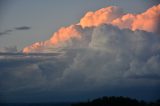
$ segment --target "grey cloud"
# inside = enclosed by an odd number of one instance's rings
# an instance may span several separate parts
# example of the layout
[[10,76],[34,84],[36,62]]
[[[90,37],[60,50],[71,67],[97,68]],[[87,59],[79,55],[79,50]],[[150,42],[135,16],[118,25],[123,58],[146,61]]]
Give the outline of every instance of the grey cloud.
[[0,36],[6,35],[11,34],[9,33],[13,31],[11,30],[6,30],[2,32],[0,32]]
[[10,47],[5,47],[0,49],[0,52],[2,53],[6,53],[9,52],[7,53],[11,52],[13,53],[17,52],[17,47],[15,46],[8,46]]
[[[160,47],[159,49],[160,42],[160,38],[159,36],[155,34],[142,31],[141,31],[121,30],[116,27],[111,26],[107,25],[102,25],[93,29],[92,38],[88,48],[86,50],[77,52],[75,57],[73,63],[69,65],[70,66],[64,70],[63,76],[60,80],[70,85],[74,88],[79,87],[87,89],[86,88],[86,86],[90,87],[90,85],[94,88],[98,86],[104,86],[118,85],[119,81],[121,81],[125,82],[130,85],[129,81],[127,82],[128,79],[133,77],[129,75],[138,75],[136,76],[140,78],[151,79],[155,79],[159,82],[159,78],[157,78],[160,74],[158,70],[160,69],[160,63],[159,59]],[[73,79],[79,83],[73,84]],[[137,83],[138,83],[138,79],[134,79]],[[78,86],[79,84],[83,84],[79,86]]]
[[32,28],[28,26],[22,26],[20,27],[15,27],[14,29],[10,29],[0,32],[0,36],[7,35],[8,35],[12,32],[16,30],[18,31],[19,30],[30,30]]
[[129,79],[142,79],[155,80],[160,80],[160,75],[155,74],[151,73],[152,74],[148,74],[142,75],[144,74],[140,75],[138,75],[133,73],[128,75],[127,75]]
[[[44,81],[45,83],[46,74],[43,75],[43,70],[40,69],[39,66],[43,61],[45,65],[45,62],[50,61],[50,59],[55,60],[57,59],[54,59],[54,55],[50,56],[36,55],[23,55],[17,54],[19,55],[15,55],[9,56],[11,55],[6,55],[0,59],[0,67],[1,71],[0,74],[1,78],[0,85],[1,83],[0,91],[3,95],[3,92],[7,91],[7,92],[11,91],[15,91],[23,89],[36,88],[42,84]],[[46,68],[46,72],[47,74],[47,70]]]
[[14,29],[19,30],[30,30],[32,28],[28,26],[20,26],[22,27],[17,27]]

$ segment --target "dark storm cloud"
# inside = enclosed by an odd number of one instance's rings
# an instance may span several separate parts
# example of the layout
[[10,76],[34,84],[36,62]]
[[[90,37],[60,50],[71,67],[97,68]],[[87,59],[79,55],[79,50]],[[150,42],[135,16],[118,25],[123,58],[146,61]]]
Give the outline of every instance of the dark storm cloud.
[[30,30],[32,28],[28,26],[20,26],[22,27],[17,27],[14,29],[19,30]]
[[154,74],[148,74],[144,75],[132,75],[127,77],[131,79],[133,78],[134,79],[147,79],[156,80],[160,80],[160,75]]

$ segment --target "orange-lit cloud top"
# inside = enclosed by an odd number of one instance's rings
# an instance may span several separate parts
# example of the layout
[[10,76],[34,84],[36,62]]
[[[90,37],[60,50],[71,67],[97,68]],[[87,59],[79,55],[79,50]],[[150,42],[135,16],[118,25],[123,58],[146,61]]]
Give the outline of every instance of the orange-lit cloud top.
[[42,42],[38,42],[33,44],[29,46],[24,48],[23,51],[24,53],[35,52],[41,52],[47,50],[46,48],[49,48],[60,47],[58,46],[72,39],[82,40],[81,38],[84,34],[80,33],[84,31],[86,27],[96,27],[102,24],[109,24],[115,26],[116,26],[121,29],[127,28],[133,31],[137,30],[143,30],[149,32],[157,32],[158,30],[158,26],[160,26],[160,3],[159,5],[151,7],[151,8],[144,12],[139,14],[124,13],[121,9],[115,6],[111,6],[104,8],[98,10],[94,12],[87,12],[77,25],[71,25],[67,27],[63,27],[61,28],[56,32],[53,35],[49,40]]
[[54,33],[52,37],[50,39],[51,44],[55,45],[56,44],[60,43],[61,42],[67,41],[68,39],[75,38],[80,39],[81,37],[80,31],[78,31],[78,27],[76,25],[72,25],[68,27],[63,27],[58,30],[58,31]]
[[115,6],[108,6],[110,7],[103,8],[94,12],[87,12],[85,16],[80,20],[80,25],[83,27],[97,26],[101,24],[108,23],[108,24],[110,23],[115,19],[122,16],[123,15],[124,15],[123,11],[119,8]]
[[103,8],[94,12],[90,12],[86,13],[86,14],[80,21],[80,25],[83,27],[97,26],[101,24],[111,24],[117,26],[122,29],[124,28],[128,28],[134,31],[134,30],[138,29],[140,30],[144,30],[150,32],[156,32],[154,31],[158,29],[156,29],[159,24],[160,18],[160,4],[156,6],[154,6],[143,13],[139,14],[130,14],[132,13],[124,14],[124,12],[119,8],[114,6],[106,7],[108,8]]
[[42,52],[42,48],[44,52],[48,52],[44,50],[47,49],[52,48],[56,47],[56,48],[61,46],[62,44],[64,47],[63,43],[73,38],[74,39],[80,40],[81,38],[81,30],[82,30],[80,26],[78,25],[70,25],[72,26],[64,27],[60,28],[57,32],[55,32],[49,40],[42,42],[37,42],[35,43],[30,46],[24,48],[23,51],[24,53],[35,52]]
[[49,46],[45,43],[49,42],[47,41],[43,42],[37,42],[29,46],[24,48],[23,51],[23,53],[38,52],[41,52],[41,49],[45,49],[42,47]]
[[135,30],[139,29],[140,30],[148,31],[149,32],[153,32],[157,31],[157,29],[160,24],[160,4],[156,6],[154,6],[143,13],[139,14],[127,14],[123,16],[112,21],[112,24],[118,26],[120,28],[128,28],[134,31]]

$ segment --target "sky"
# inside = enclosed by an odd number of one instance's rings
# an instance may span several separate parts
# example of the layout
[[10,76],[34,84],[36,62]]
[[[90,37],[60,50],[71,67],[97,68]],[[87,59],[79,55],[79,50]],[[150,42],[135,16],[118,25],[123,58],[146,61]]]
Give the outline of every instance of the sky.
[[[0,31],[1,35],[5,36],[0,36],[0,49],[11,47],[17,47],[19,51],[26,46],[30,45],[32,43],[45,40],[51,37],[53,33],[57,31],[60,27],[65,26],[67,26],[74,23],[78,23],[80,18],[88,11],[93,11],[110,5],[122,7],[125,11],[126,12],[137,13],[145,11],[147,9],[152,6],[156,4],[158,4],[158,0],[64,0],[33,0],[35,1],[29,0],[13,0],[15,1],[9,0],[1,0],[0,5],[1,5],[0,18]],[[18,27],[23,27],[25,26],[29,27],[29,29],[19,30],[14,29]],[[8,32],[4,34],[3,34],[4,32]]]
[[15,1],[5,0],[0,2],[0,22],[3,24],[0,24],[0,102],[4,102],[8,103],[15,102],[67,102],[81,101],[104,96],[126,96],[137,99],[150,101],[155,100],[160,98],[160,48],[160,33],[159,29],[160,23],[160,3],[156,0],[64,0],[66,1],[58,0],[13,0]]

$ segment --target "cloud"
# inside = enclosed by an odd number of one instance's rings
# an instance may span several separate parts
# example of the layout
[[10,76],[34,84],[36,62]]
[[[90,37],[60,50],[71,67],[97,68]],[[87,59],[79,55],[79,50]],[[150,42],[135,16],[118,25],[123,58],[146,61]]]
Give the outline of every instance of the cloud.
[[6,30],[2,32],[0,32],[0,36],[7,35],[11,32],[13,31],[11,30]]
[[0,32],[0,36],[7,35],[8,35],[12,32],[16,30],[18,31],[19,30],[30,30],[32,28],[28,26],[20,26],[22,27],[17,27],[13,29],[9,29],[2,32]]
[[37,52],[37,53],[40,52],[55,52],[61,49],[68,48],[68,47],[73,48],[77,48],[81,47],[82,48],[86,46],[90,40],[92,31],[93,30],[92,26],[91,28],[83,28],[79,25],[70,25],[72,26],[64,27],[60,28],[58,31],[54,33],[52,37],[48,40],[47,41],[37,42],[29,46],[24,48],[23,51],[24,53]]
[[18,52],[17,49],[17,47],[15,46],[11,46],[9,47],[5,47],[0,49],[0,52],[5,53],[11,53]]
[[144,30],[150,32],[156,32],[159,30],[157,29],[160,24],[160,18],[159,20],[160,14],[160,4],[156,6],[154,6],[150,8],[144,12],[139,14],[125,13],[124,14],[123,10],[117,7],[113,6],[108,7],[104,8],[101,9],[94,12],[90,12],[86,13],[86,14],[80,21],[80,25],[82,25],[82,27],[99,26],[97,25],[106,24],[111,24],[115,26],[117,26],[122,29],[127,28],[128,28],[134,31],[135,30]]
[[84,16],[80,21],[80,25],[83,27],[85,27],[98,26],[98,25],[106,23],[109,24],[115,19],[122,16],[123,14],[124,16],[124,13],[122,9],[118,7],[114,6],[108,6],[110,7],[103,8],[98,10],[94,12],[87,12]]
[[28,26],[20,26],[22,27],[17,27],[14,29],[19,30],[28,30],[32,28]]
[[[73,63],[70,64],[68,68],[66,68],[60,81],[64,81],[71,86],[76,89],[81,88],[81,89],[89,87],[89,89],[93,89],[97,87],[109,87],[117,85],[119,86],[120,81],[124,82],[124,86],[134,86],[133,82],[128,81],[132,80],[136,82],[135,86],[137,86],[139,82],[138,82],[140,78],[144,79],[142,81],[153,79],[148,82],[148,84],[152,82],[152,81],[157,84],[159,83],[160,74],[159,72],[160,60],[159,56],[160,48],[158,47],[160,44],[160,37],[151,33],[149,33],[142,31],[135,31],[135,32],[128,30],[121,30],[116,27],[106,25],[102,25],[98,27],[97,27],[93,30],[92,37],[89,47],[87,50],[85,49],[81,51],[77,51],[75,58],[73,59]],[[73,80],[78,82],[74,84]],[[136,77],[140,77],[137,80]],[[142,84],[146,84],[144,81]]]
[[115,19],[112,23],[112,24],[117,26],[121,28],[128,28],[132,30],[138,30],[136,29],[143,30],[151,32],[158,32],[158,28],[160,24],[160,4],[156,6],[154,6],[146,11],[140,14],[127,14],[119,18]]
[[[136,92],[138,90],[142,87],[143,88],[151,88],[146,90],[145,94],[151,95],[147,97],[150,97],[156,94],[158,98],[158,92],[153,92],[153,89],[157,88],[160,82],[160,55],[159,57],[160,49],[160,37],[157,33],[152,33],[139,30],[136,31],[132,31],[128,29],[120,29],[117,27],[110,25],[105,24],[95,27],[91,30],[87,29],[86,31],[90,31],[93,33],[89,33],[91,37],[88,41],[83,48],[76,46],[78,48],[67,48],[59,50],[56,55],[47,55],[27,54],[20,55],[18,54],[13,56],[7,55],[0,59],[0,69],[1,67],[0,76],[0,85],[1,83],[0,92],[4,96],[9,93],[14,92],[14,95],[19,95],[24,96],[18,92],[30,92],[26,95],[34,95],[35,92],[41,92],[43,97],[49,96],[42,93],[48,92],[52,95],[55,100],[61,99],[65,96],[75,94],[77,98],[84,92],[103,92],[101,96],[103,96],[105,92],[109,92],[113,95],[113,92],[110,92],[111,89],[116,89],[117,90],[130,87],[133,89],[126,95],[133,96],[132,91]],[[58,97],[54,95],[63,95],[63,97]],[[120,95],[124,95],[120,90],[119,92]],[[73,45],[77,45],[77,42],[74,42]],[[146,93],[148,92],[152,92],[152,94]],[[140,94],[137,96],[145,96]],[[99,94],[95,94],[96,96]]]
[[[105,53],[103,57],[108,57],[112,59],[110,60],[105,59],[108,61],[114,61],[114,62],[110,64],[116,65],[117,64],[117,71],[118,69],[122,70],[126,70],[126,73],[134,73],[138,76],[144,75],[152,75],[154,74],[160,76],[159,72],[158,71],[160,62],[159,61],[159,57],[160,47],[159,49],[160,41],[160,37],[156,34],[146,32],[142,31],[134,31],[134,32],[130,30],[121,30],[115,27],[108,26],[104,25],[101,26],[94,29],[92,37],[92,41],[90,43],[90,47],[98,51],[101,51]],[[121,67],[118,68],[118,65],[119,66]],[[107,66],[106,69],[108,69]]]

